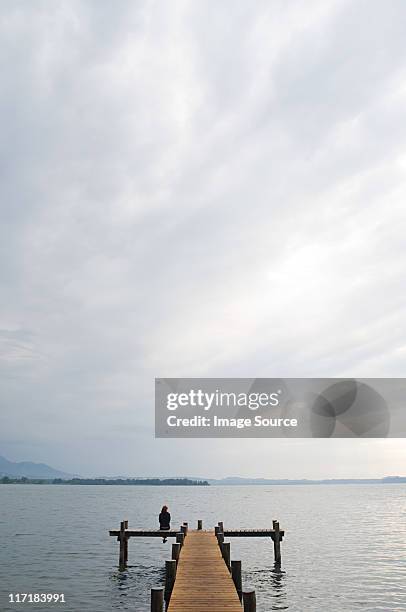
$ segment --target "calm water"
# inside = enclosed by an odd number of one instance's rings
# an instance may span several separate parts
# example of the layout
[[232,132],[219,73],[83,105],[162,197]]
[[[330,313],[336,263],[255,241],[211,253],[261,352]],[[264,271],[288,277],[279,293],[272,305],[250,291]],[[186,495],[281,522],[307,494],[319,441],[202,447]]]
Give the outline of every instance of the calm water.
[[[129,545],[129,569],[122,573],[117,572],[118,544],[108,533],[108,528],[118,528],[120,520],[128,517],[131,528],[151,528],[156,526],[156,516],[165,501],[170,507],[175,526],[187,519],[192,526],[202,517],[206,528],[223,519],[226,527],[245,528],[271,527],[273,518],[278,518],[286,533],[282,548],[282,571],[276,571],[273,566],[272,544],[269,540],[231,539],[232,558],[242,559],[244,584],[255,586],[259,611],[283,610],[306,612],[406,611],[406,487],[402,485],[281,486],[207,487],[196,488],[182,487],[16,486],[0,485],[0,612],[25,609],[105,612],[114,610],[149,611],[149,588],[163,582],[163,560],[170,558],[170,539],[165,546],[160,540],[131,539]],[[8,592],[64,592],[67,603],[63,606],[56,604],[8,604]]]

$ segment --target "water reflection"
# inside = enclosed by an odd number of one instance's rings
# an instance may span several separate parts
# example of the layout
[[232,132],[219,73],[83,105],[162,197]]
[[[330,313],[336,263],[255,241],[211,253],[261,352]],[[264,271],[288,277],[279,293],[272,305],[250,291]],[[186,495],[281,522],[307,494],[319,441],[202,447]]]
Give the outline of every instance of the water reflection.
[[[271,569],[268,570],[259,568],[246,574],[246,579],[257,590],[257,605],[261,602],[266,601],[266,610],[289,610],[287,586],[287,576],[286,572],[282,567],[280,563],[274,563]],[[265,610],[265,607],[258,606],[258,610]]]
[[279,601],[273,605],[272,605],[271,609],[280,610],[284,610],[289,608],[287,600],[287,590],[286,571],[281,569],[281,563],[275,563],[270,573],[270,577],[271,597]]
[[131,588],[131,575],[128,570],[120,570],[118,569],[110,574],[110,579],[112,587],[111,599],[113,608],[119,608],[121,607],[125,609],[125,605]]
[[158,567],[140,564],[138,565],[128,565],[124,570],[116,569],[110,573],[111,597],[112,609],[129,610],[134,610],[137,603],[141,608],[146,610],[149,603],[150,591],[153,586],[163,586],[165,577],[165,569],[161,565]]

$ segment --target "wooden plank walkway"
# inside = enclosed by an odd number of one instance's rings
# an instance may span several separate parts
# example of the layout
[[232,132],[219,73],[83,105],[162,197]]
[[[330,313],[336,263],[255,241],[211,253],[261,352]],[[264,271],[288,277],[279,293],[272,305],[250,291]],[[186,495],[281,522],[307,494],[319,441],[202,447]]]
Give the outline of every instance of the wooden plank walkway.
[[169,605],[168,612],[227,612],[241,612],[242,608],[230,573],[224,561],[216,537],[212,531],[189,531],[181,551],[177,569],[176,578]]

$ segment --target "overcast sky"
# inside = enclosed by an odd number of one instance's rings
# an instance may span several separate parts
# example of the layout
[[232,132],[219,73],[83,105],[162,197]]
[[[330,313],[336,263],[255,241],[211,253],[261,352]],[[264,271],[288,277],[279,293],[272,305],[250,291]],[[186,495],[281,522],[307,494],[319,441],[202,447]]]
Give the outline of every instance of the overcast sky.
[[313,376],[392,377],[405,375],[406,95],[406,3],[402,0],[328,1],[142,1],[0,1],[0,178],[1,200],[0,254],[1,294],[0,310],[1,404],[0,453],[12,460],[42,461],[70,472],[85,474],[180,475],[221,476],[233,474],[276,477],[367,476],[406,473],[406,440],[153,440],[153,377],[187,376],[298,377]]

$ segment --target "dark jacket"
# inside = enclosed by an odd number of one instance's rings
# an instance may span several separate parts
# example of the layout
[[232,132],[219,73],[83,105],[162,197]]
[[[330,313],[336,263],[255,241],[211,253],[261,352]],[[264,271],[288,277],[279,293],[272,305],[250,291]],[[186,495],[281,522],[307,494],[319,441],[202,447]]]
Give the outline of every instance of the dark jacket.
[[161,512],[159,515],[160,530],[169,530],[170,528],[170,523],[171,517],[170,513],[166,511],[167,512]]

